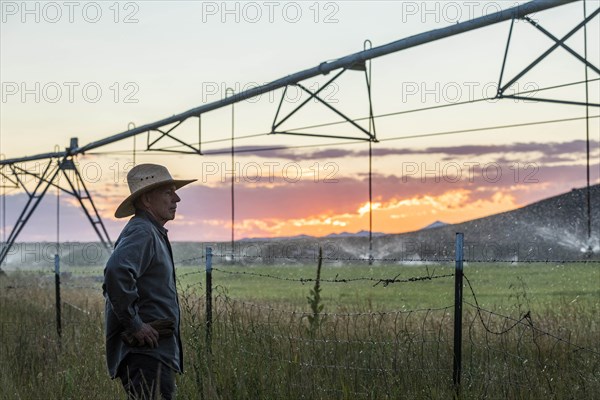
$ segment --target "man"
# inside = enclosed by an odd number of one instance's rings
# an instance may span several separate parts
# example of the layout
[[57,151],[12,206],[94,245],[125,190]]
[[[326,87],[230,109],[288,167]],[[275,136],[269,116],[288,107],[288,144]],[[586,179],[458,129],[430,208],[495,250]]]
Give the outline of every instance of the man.
[[141,164],[131,169],[126,178],[131,194],[120,204],[115,213],[116,219],[136,214],[129,221],[116,241],[114,250],[107,263],[104,273],[103,293],[105,297],[106,339],[107,364],[111,378],[119,377],[130,399],[154,399],[158,393],[166,400],[172,399],[175,391],[175,381],[174,374],[183,372],[183,354],[179,328],[180,312],[176,289],[175,272],[171,247],[164,224],[175,217],[177,205],[180,199],[175,190],[197,180],[174,180],[164,166],[152,164]]

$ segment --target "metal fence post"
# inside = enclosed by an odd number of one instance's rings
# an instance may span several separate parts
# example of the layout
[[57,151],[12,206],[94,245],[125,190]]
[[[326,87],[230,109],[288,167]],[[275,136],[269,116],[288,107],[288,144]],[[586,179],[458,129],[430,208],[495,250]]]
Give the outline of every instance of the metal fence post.
[[463,233],[456,233],[455,252],[455,291],[454,314],[454,352],[453,375],[453,380],[456,396],[460,397],[460,386],[462,363],[462,313],[463,291],[463,255],[464,237]]
[[206,286],[205,284],[206,290],[206,344],[207,350],[210,354],[211,350],[212,326],[212,248],[207,246],[206,251]]
[[61,337],[62,332],[61,319],[61,306],[60,283],[60,264],[59,255],[55,253],[54,261],[55,283],[56,310],[56,327],[58,336]]

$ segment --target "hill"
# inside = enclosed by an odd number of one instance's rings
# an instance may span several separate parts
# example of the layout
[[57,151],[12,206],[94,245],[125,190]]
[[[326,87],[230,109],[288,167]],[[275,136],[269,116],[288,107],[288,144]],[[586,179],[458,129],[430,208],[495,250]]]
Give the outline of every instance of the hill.
[[591,218],[592,240],[588,243],[587,225],[586,189],[574,189],[570,192],[546,199],[515,210],[465,222],[396,235],[388,235],[378,239],[374,247],[377,251],[374,257],[393,258],[416,258],[421,259],[446,258],[454,254],[455,232],[462,232],[465,236],[465,259],[508,259],[517,261],[534,260],[572,260],[587,259],[591,247],[594,259],[600,259],[600,184],[590,188],[592,209]]

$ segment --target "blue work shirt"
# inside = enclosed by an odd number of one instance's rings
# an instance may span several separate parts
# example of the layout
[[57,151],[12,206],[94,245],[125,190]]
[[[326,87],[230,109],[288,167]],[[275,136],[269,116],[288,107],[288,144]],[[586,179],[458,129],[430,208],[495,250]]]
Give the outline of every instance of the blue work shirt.
[[[175,271],[172,252],[166,229],[155,221],[151,215],[144,211],[138,210],[135,215],[127,224],[116,241],[114,250],[108,261],[104,270],[103,293],[106,301],[105,305],[106,353],[108,369],[111,377],[115,378],[120,364],[128,353],[138,353],[154,357],[177,372],[183,372],[183,355],[180,334],[180,311],[176,287]],[[172,337],[160,339],[158,347],[154,349],[146,345],[141,347],[132,347],[123,342],[120,336],[123,331],[134,332],[140,329],[143,323],[148,323],[158,319],[171,319],[175,321],[175,331]]]

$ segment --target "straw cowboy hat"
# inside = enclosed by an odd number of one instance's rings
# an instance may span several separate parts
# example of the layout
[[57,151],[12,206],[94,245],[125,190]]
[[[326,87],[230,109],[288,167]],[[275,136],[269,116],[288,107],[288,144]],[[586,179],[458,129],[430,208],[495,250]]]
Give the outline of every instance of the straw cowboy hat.
[[178,189],[190,183],[197,181],[197,179],[187,180],[177,180],[173,179],[166,167],[155,164],[139,164],[130,170],[127,175],[127,181],[131,193],[118,207],[115,213],[115,218],[122,218],[135,214],[135,208],[133,204],[136,198],[142,194],[165,184],[173,184]]

